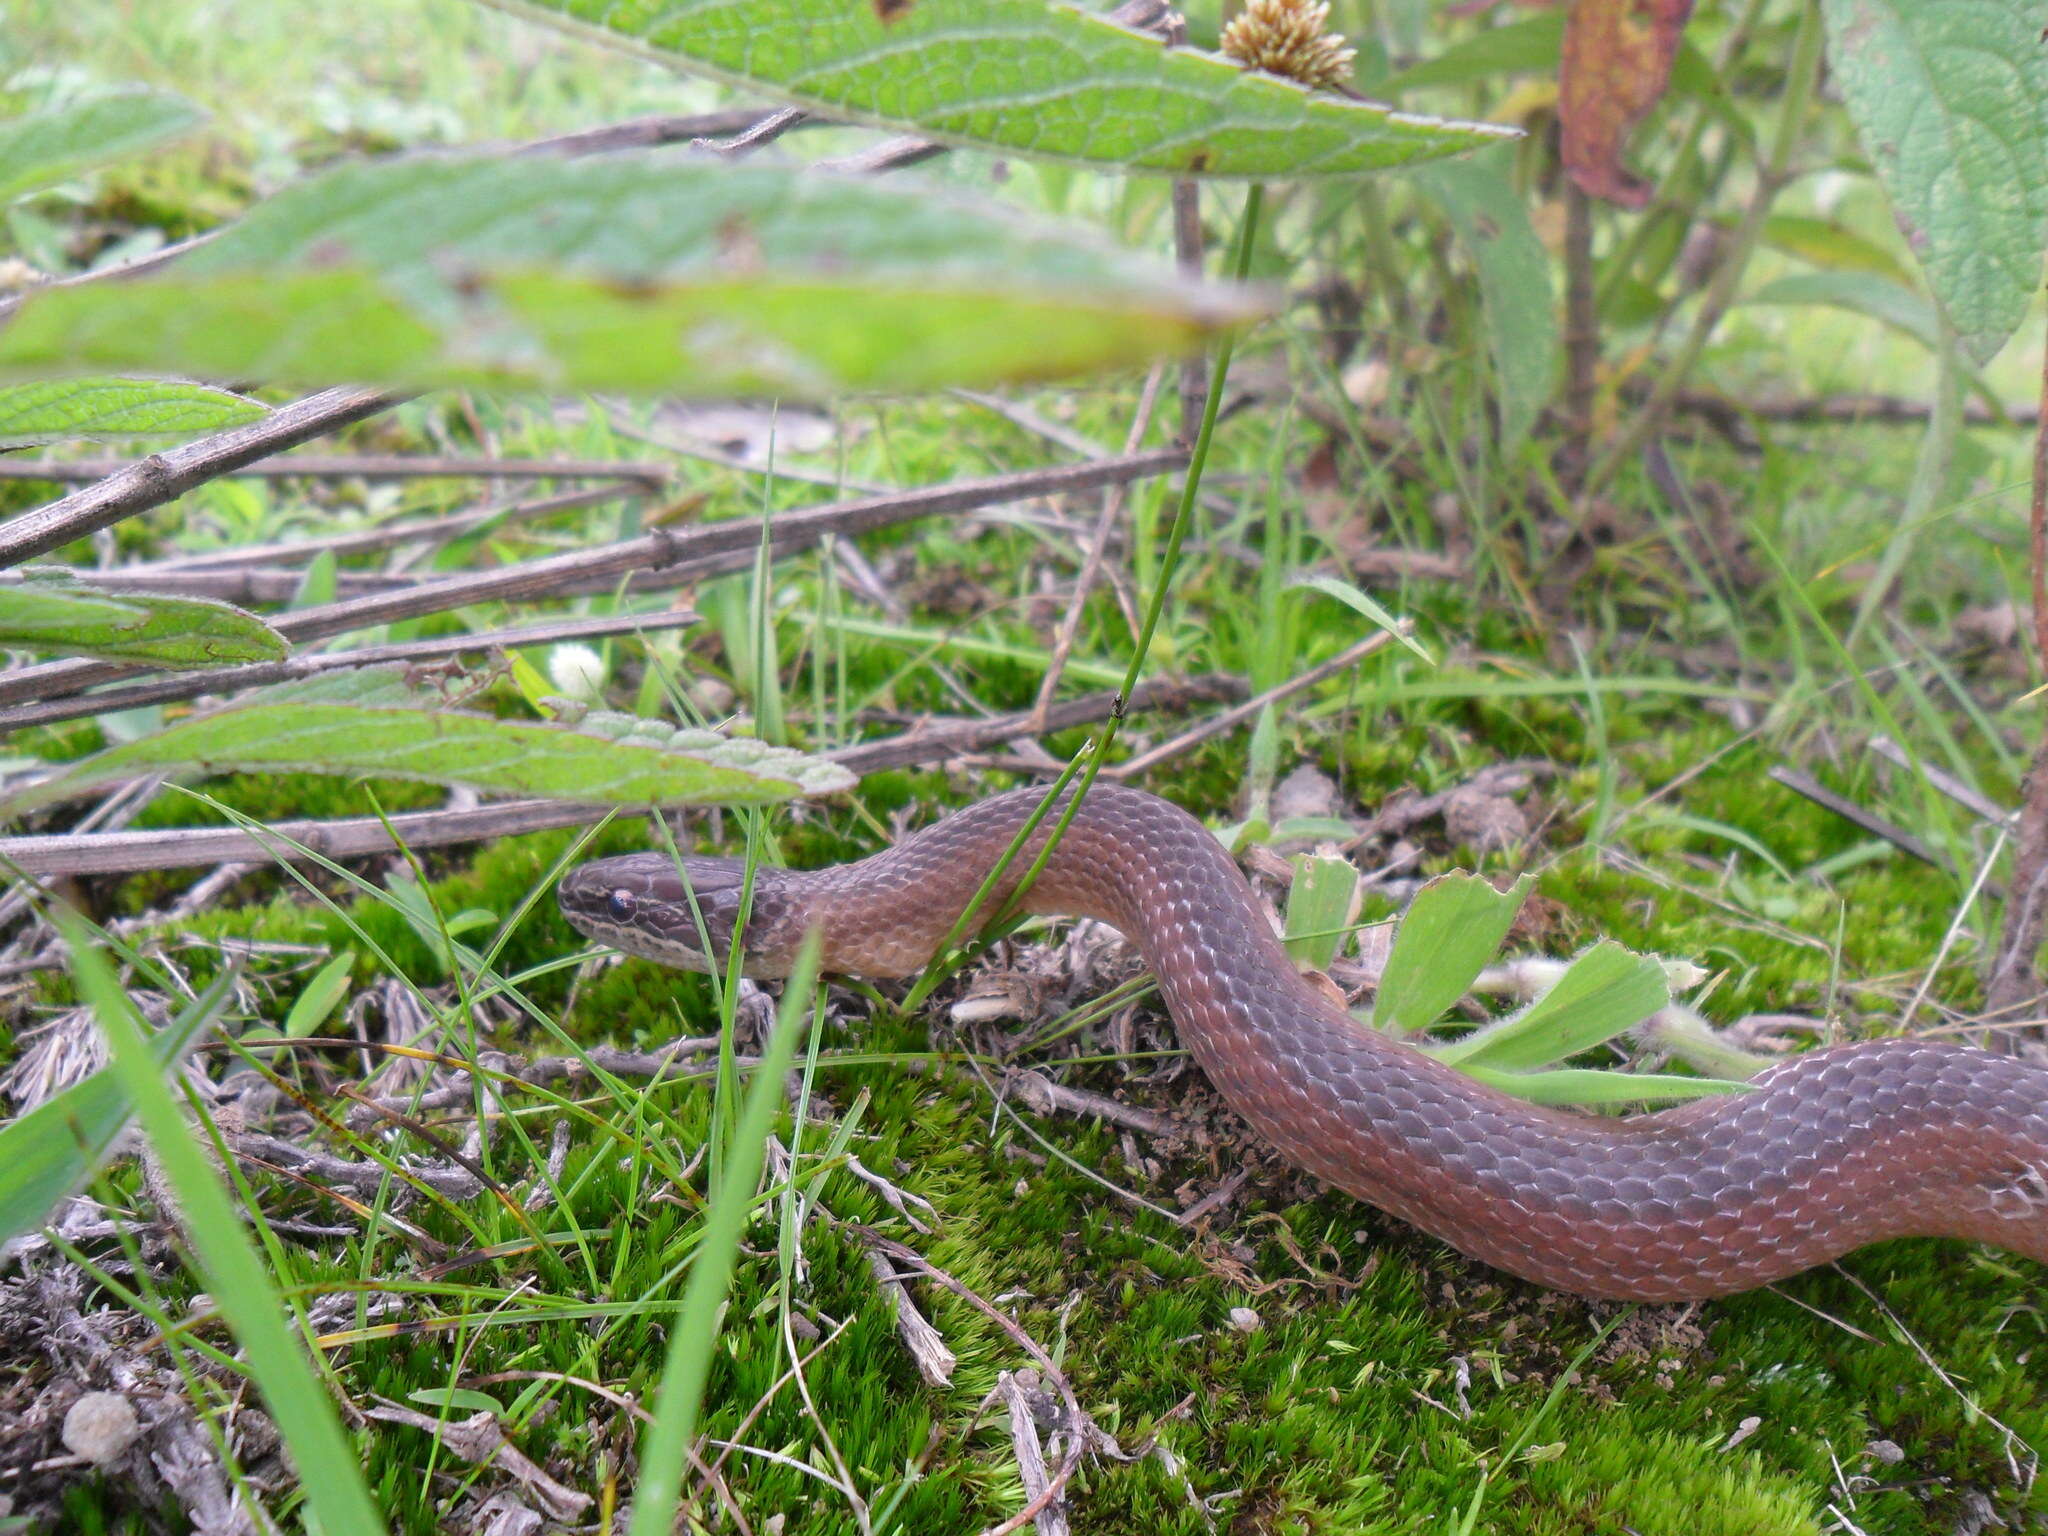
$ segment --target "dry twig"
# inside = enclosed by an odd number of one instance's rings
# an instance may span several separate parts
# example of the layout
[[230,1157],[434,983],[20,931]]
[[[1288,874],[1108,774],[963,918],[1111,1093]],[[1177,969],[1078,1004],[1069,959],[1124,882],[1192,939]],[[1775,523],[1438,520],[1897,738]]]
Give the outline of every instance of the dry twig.
[[13,566],[166,503],[207,482],[389,409],[403,397],[373,390],[338,388],[322,391],[270,412],[263,419],[149,456],[88,487],[0,524],[0,567]]
[[[751,557],[764,541],[777,551],[806,547],[830,534],[851,535],[922,517],[977,510],[1007,501],[1094,489],[1177,469],[1186,458],[1178,449],[952,482],[781,514],[769,520],[746,518],[653,533],[596,548],[443,578],[400,592],[369,595],[277,616],[272,627],[291,641],[302,642],[479,602],[553,595],[595,582],[603,588],[634,572],[657,572],[672,582],[700,574],[695,562],[715,556]],[[125,676],[130,669],[108,663],[67,661],[41,664],[0,674],[0,703],[45,699]],[[17,722],[0,714],[0,730],[13,729]],[[0,530],[0,545],[14,525]]]
[[[2042,739],[2026,777],[2017,828],[2013,878],[2001,938],[1986,981],[1986,1011],[1995,1016],[2010,1015],[2037,1002],[2043,993],[2038,961],[2048,910],[2048,728],[2044,728]],[[2042,407],[2036,433],[2030,508],[2030,561],[2036,658],[2042,675],[2048,675],[2048,350],[2043,350]],[[2012,1038],[2001,1033],[1993,1038],[2009,1045]]]

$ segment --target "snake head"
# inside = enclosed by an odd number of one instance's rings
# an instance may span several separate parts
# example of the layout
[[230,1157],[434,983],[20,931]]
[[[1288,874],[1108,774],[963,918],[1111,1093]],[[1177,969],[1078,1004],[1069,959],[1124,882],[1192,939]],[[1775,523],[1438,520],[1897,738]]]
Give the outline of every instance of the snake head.
[[[738,922],[747,873],[743,860],[647,852],[595,861],[570,870],[558,884],[558,904],[565,918],[584,935],[668,965],[701,972],[724,968]],[[742,956],[743,973],[755,977],[785,976],[795,946],[777,943],[788,903],[780,892],[782,872],[770,867],[756,867]]]

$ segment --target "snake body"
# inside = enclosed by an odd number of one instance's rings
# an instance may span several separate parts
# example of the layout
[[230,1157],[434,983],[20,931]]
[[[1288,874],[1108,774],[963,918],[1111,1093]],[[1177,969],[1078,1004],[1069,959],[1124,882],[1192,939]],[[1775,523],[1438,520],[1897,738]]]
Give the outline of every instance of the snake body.
[[[1358,1022],[1299,976],[1234,862],[1201,823],[1166,801],[1125,787],[1093,788],[1021,905],[1029,912],[1101,918],[1135,941],[1156,976],[1180,1038],[1222,1097],[1285,1157],[1322,1180],[1428,1231],[1470,1256],[1546,1286],[1593,1296],[1671,1302],[1757,1287],[1878,1240],[1912,1235],[1972,1239],[2048,1262],[2048,1069],[1964,1045],[1898,1037],[1807,1052],[1765,1070],[1748,1091],[1627,1118],[1588,1116],[1524,1103]],[[757,870],[742,960],[749,975],[785,975],[807,926],[821,928],[826,970],[878,978],[911,975],[931,957],[1041,796],[1030,789],[990,798],[865,860],[815,871]],[[739,860],[685,857],[695,911],[671,855],[651,852],[598,861],[572,870],[558,889],[563,913],[586,934],[658,960],[701,970],[730,945],[742,881]]]

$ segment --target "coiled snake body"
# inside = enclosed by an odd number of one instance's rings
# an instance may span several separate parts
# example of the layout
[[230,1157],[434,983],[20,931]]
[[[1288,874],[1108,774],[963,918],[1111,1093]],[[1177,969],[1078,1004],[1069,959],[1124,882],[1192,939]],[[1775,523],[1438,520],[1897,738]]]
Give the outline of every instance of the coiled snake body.
[[[1975,1239],[2048,1262],[2048,1070],[1966,1046],[1899,1037],[1809,1052],[1766,1069],[1748,1091],[1623,1119],[1531,1106],[1358,1023],[1299,976],[1233,861],[1204,826],[1166,801],[1125,787],[1093,788],[1022,904],[1028,912],[1098,917],[1136,942],[1155,974],[1182,1041],[1226,1101],[1281,1153],[1310,1173],[1435,1235],[1471,1256],[1547,1286],[1594,1296],[1671,1302],[1750,1289],[1882,1239],[1911,1235]],[[877,978],[913,974],[931,956],[1040,797],[1031,789],[993,797],[868,859],[812,872],[758,869],[742,963],[751,976],[785,975],[807,925],[822,928],[825,969]],[[660,961],[703,970],[698,925],[671,856],[647,852],[575,868],[560,884],[561,909],[586,934]],[[742,866],[735,859],[684,858],[713,950],[722,957],[737,911]]]

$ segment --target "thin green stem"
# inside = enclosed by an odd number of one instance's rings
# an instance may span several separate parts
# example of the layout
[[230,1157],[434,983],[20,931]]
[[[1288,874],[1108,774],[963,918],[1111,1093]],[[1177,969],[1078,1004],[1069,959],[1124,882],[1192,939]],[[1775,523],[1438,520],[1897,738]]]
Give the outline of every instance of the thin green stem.
[[1931,517],[1948,481],[1962,425],[1965,368],[1959,353],[1957,337],[1939,300],[1934,304],[1937,324],[1937,378],[1935,398],[1912,478],[1896,524],[1872,578],[1866,584],[1843,646],[1853,656],[1868,624],[1886,600],[1913,547],[1916,533]]
[[[1122,718],[1123,703],[1135,689],[1160,618],[1187,528],[1192,517],[1213,438],[1234,346],[1235,335],[1227,332],[1217,353],[1200,425],[1158,572],[1117,701],[1108,720],[1060,774],[1011,841],[948,932],[935,958],[903,1001],[904,1012],[916,1010],[950,971],[946,959],[971,931],[1008,870],[1078,772],[1081,779],[1045,843],[998,913],[997,924],[1008,918],[1044,868],[1101,768]],[[1233,255],[1233,275],[1241,282],[1247,274],[1263,201],[1263,186],[1255,182],[1249,189]]]

